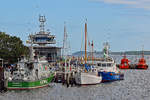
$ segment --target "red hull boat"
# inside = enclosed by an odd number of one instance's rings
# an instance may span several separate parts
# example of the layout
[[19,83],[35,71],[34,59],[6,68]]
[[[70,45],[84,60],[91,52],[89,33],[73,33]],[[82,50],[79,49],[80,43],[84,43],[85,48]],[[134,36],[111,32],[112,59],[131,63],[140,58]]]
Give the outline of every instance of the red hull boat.
[[146,65],[146,60],[144,58],[144,54],[141,59],[140,57],[138,64],[137,65],[137,69],[147,69],[148,67],[147,63]]
[[119,66],[120,69],[129,69],[130,67],[129,68],[129,63],[130,61],[126,58],[125,54],[124,57],[121,61],[121,64]]

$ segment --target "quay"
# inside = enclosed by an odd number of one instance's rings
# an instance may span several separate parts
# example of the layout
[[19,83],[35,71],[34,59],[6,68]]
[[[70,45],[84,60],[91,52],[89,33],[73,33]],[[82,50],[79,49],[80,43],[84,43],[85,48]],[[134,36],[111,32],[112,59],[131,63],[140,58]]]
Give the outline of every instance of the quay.
[[54,82],[58,83],[62,83],[62,85],[67,85],[68,88],[70,85],[72,86],[76,85],[75,78],[75,76],[76,70],[71,70],[70,72],[70,69],[68,69],[65,71],[64,69],[60,71],[56,71],[55,73]]

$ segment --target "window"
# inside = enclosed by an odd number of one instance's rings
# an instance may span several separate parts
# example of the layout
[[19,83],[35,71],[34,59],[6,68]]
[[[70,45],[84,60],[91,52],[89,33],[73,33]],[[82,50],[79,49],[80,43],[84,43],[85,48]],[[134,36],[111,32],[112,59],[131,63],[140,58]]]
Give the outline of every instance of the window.
[[102,67],[106,67],[106,66],[105,62],[103,65],[102,63]]
[[98,63],[97,66],[101,66],[101,63]]
[[108,62],[107,67],[111,67],[112,65],[113,64],[109,63]]

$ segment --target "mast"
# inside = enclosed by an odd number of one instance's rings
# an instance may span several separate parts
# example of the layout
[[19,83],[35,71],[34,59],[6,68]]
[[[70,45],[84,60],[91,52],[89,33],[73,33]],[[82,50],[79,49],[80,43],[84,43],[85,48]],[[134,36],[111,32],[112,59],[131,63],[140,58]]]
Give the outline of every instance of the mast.
[[109,45],[107,41],[105,44],[104,42],[104,50],[103,48],[104,57],[105,59],[109,57]]
[[31,44],[30,49],[30,61],[33,61],[34,57],[34,53],[33,44],[33,40],[31,36],[30,37],[31,41],[30,42],[30,46]]
[[126,59],[126,54],[124,52],[124,59]]
[[144,58],[144,45],[142,45],[142,58]]
[[86,18],[85,27],[85,65],[87,62],[87,50],[86,52],[87,48],[87,20]]
[[66,22],[64,22],[64,33],[63,46],[63,54],[61,55],[66,56],[65,53],[66,55],[65,51],[66,53],[66,43],[67,45],[66,41],[67,37],[66,26]]
[[66,27],[66,23],[64,21],[64,33],[63,46],[63,54],[65,61],[65,78],[66,80],[66,76],[67,64],[67,52],[66,54],[67,50],[66,51],[67,47],[67,36]]

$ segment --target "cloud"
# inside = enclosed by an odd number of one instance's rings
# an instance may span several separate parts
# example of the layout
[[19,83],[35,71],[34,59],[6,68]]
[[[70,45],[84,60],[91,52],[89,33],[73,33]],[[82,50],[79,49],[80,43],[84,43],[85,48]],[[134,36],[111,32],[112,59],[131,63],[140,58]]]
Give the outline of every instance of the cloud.
[[93,1],[102,2],[112,4],[119,4],[128,5],[129,7],[138,8],[143,8],[149,10],[150,10],[150,0],[90,0]]

